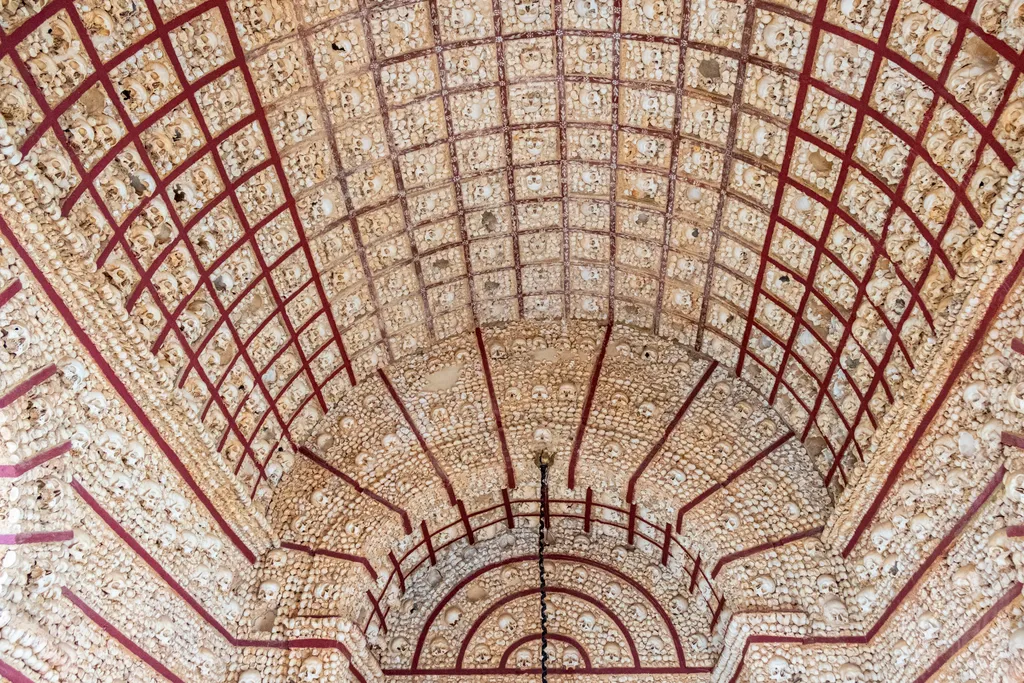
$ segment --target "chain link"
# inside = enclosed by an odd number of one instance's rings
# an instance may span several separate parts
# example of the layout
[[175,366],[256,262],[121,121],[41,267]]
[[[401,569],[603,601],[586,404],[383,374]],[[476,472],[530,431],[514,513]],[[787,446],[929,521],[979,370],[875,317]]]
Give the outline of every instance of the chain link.
[[538,529],[538,559],[540,599],[541,651],[541,665],[542,683],[547,683],[548,672],[547,635],[546,579],[544,561],[546,522],[548,514],[548,497],[547,464],[541,463],[540,467],[541,477],[540,515]]

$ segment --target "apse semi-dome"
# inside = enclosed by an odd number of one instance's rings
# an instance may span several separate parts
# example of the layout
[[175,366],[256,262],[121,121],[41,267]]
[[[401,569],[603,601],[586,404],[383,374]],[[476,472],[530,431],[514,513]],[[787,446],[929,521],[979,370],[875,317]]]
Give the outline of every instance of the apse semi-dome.
[[10,0],[0,11],[0,675],[17,683],[156,681],[211,683],[513,683],[519,679],[606,683],[1009,683],[1024,680],[1024,201],[1024,7],[1019,0],[207,0]]

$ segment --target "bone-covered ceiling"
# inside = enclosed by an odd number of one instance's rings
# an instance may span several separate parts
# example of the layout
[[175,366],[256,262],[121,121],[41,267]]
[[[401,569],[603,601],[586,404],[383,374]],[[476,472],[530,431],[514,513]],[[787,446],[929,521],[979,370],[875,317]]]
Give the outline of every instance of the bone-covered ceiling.
[[177,382],[253,495],[268,497],[267,468],[278,444],[300,443],[349,386],[384,365],[481,325],[523,319],[612,320],[652,331],[711,356],[754,384],[822,458],[828,485],[842,489],[870,437],[956,300],[957,280],[977,273],[971,250],[1007,175],[1021,155],[1021,18],[995,2],[825,2],[432,0],[408,3],[263,1],[187,3],[133,1],[9,4],[0,17],[6,156],[33,164],[67,224],[78,253],[105,276],[104,296],[122,301],[167,374]]
[[540,671],[534,545],[541,512],[537,451],[551,454],[551,663],[562,680],[652,683],[967,681],[970,670],[1024,676],[1024,492],[1024,331],[1020,309],[1024,139],[1024,4],[1016,0],[12,0],[0,3],[0,440],[0,580],[0,676],[17,681],[161,680],[248,683],[509,680]]

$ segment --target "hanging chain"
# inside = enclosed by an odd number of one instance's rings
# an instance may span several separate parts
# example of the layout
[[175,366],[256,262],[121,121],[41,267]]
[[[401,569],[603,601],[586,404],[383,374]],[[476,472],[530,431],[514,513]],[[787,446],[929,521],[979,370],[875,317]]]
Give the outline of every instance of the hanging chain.
[[546,579],[544,561],[546,523],[548,512],[548,502],[547,463],[540,462],[541,482],[540,517],[538,528],[538,566],[539,570],[541,641],[541,667],[542,683],[547,683],[548,672],[547,635]]

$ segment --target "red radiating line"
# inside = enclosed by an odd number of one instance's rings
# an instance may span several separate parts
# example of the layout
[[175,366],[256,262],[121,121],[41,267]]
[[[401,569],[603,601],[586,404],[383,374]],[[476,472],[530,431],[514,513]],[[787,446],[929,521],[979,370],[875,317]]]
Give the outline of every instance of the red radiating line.
[[488,392],[493,417],[495,424],[504,462],[506,477],[506,489],[514,489],[516,485],[514,471],[508,446],[499,403],[496,395],[486,347],[483,338],[481,327],[475,327],[475,334],[476,339]]
[[573,490],[575,482],[575,471],[583,438],[592,408],[595,395],[608,344],[612,331],[613,324],[610,320],[606,329],[589,383],[588,392],[583,406],[579,425],[573,442],[568,471],[568,488]]
[[303,552],[312,556],[318,555],[340,559],[360,564],[365,568],[372,581],[377,581],[378,575],[367,558],[331,550],[316,549],[297,543],[282,541],[279,547]]
[[305,446],[298,446],[297,451],[319,466],[341,479],[359,493],[365,495],[399,515],[401,519],[406,534],[412,533],[411,521],[407,512],[371,490],[363,487],[353,478]]
[[727,554],[719,559],[712,570],[711,577],[715,578],[725,564],[768,550],[777,548],[790,543],[820,534],[823,530],[822,526],[807,529],[774,541],[770,541],[762,544]]
[[748,460],[742,465],[731,473],[721,482],[716,483],[678,509],[676,527],[681,529],[683,516],[689,511],[701,503],[718,490],[724,489],[759,462],[779,448],[795,436],[792,431],[788,431]]
[[708,366],[698,382],[691,390],[660,438],[652,447],[641,463],[637,467],[628,483],[626,501],[630,503],[634,502],[635,485],[654,458],[661,450],[681,420],[718,366],[718,361],[712,361]]
[[435,473],[442,483],[451,505],[456,505],[456,497],[448,476],[427,443],[404,403],[389,379],[383,368],[378,368],[378,374],[393,401],[398,408],[410,429],[413,433],[422,450],[428,459]]

